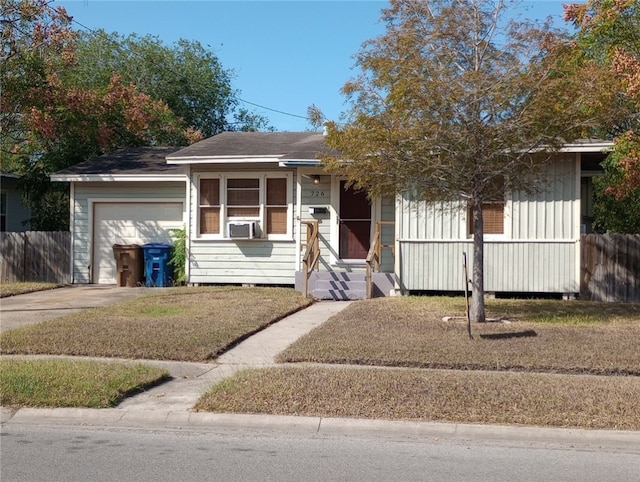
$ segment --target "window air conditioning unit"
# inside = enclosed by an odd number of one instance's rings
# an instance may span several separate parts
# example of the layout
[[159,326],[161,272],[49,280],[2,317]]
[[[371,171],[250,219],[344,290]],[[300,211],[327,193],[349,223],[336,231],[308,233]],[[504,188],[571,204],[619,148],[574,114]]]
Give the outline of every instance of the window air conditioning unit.
[[227,223],[228,233],[228,237],[234,239],[254,239],[256,231],[255,226],[255,221],[232,221]]

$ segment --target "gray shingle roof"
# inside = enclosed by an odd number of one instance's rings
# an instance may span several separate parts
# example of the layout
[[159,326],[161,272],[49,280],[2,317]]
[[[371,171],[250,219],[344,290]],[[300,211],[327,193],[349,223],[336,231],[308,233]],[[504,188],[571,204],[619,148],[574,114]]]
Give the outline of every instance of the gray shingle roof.
[[76,176],[109,175],[179,174],[183,172],[181,165],[168,164],[166,160],[179,159],[184,161],[211,158],[236,158],[260,156],[279,156],[273,161],[284,160],[317,160],[319,152],[336,153],[324,147],[324,137],[321,133],[309,132],[225,132],[186,147],[142,147],[121,149],[111,153],[88,160],[55,173],[53,177]]
[[283,160],[289,159],[304,160],[316,160],[320,152],[330,153],[331,151],[324,146],[324,137],[322,133],[310,132],[226,132],[211,137],[184,148],[168,156],[168,161],[181,159],[215,157],[217,158],[251,156],[278,156]]
[[181,167],[167,164],[164,157],[180,149],[179,147],[138,147],[121,149],[105,155],[88,160],[55,173],[55,175],[86,175],[151,174],[173,174],[182,172]]

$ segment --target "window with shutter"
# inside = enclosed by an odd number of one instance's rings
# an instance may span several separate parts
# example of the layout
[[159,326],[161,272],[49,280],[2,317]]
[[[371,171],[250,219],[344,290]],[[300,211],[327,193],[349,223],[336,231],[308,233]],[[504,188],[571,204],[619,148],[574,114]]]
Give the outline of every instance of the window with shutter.
[[216,234],[220,233],[220,179],[200,179],[199,203],[200,223],[199,234]]
[[[487,201],[483,202],[482,206],[483,218],[483,234],[504,234],[504,210],[505,206],[504,195],[504,178],[500,176],[494,180],[493,191],[495,194]],[[469,230],[469,234],[474,235],[472,208],[470,206],[468,210]]]
[[228,222],[251,221],[258,223],[260,236],[276,239],[288,239],[292,234],[291,217],[292,205],[289,192],[293,176],[289,173],[266,173],[256,176],[245,176],[237,174],[225,175],[215,178],[202,177],[199,182],[199,236],[225,238],[225,227]]

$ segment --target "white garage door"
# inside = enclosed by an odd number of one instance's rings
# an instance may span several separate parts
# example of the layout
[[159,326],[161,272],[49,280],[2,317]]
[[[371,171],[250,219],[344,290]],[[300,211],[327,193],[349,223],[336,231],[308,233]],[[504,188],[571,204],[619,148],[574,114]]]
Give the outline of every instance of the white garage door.
[[102,284],[116,284],[116,264],[112,248],[114,244],[142,244],[150,242],[172,242],[170,229],[183,228],[183,203],[150,203],[94,203],[93,256],[92,282]]

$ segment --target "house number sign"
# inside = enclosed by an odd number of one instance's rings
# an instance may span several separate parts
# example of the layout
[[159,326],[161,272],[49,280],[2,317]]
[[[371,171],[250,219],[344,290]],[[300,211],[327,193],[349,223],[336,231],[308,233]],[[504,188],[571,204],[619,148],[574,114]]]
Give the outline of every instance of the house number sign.
[[310,192],[310,197],[325,197],[325,191],[313,190],[311,191]]

